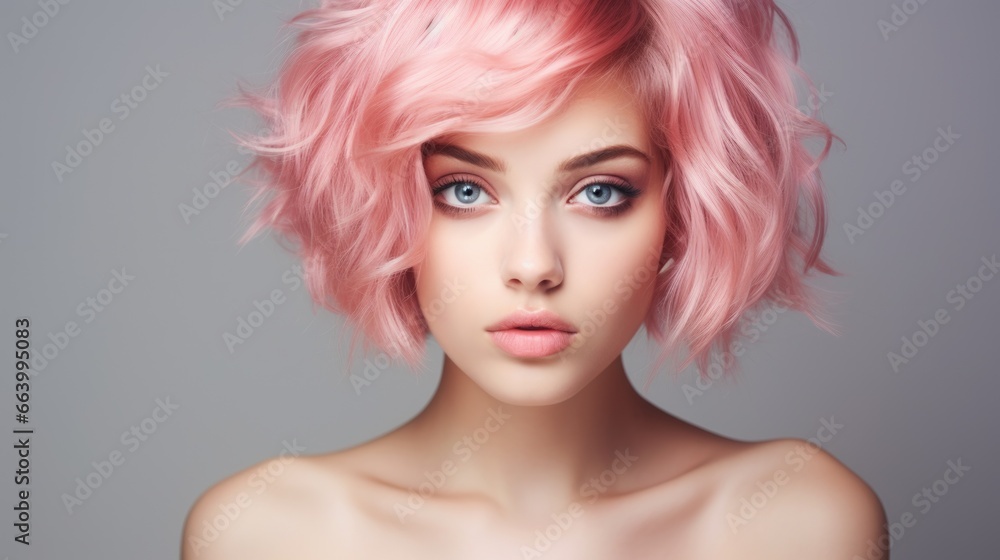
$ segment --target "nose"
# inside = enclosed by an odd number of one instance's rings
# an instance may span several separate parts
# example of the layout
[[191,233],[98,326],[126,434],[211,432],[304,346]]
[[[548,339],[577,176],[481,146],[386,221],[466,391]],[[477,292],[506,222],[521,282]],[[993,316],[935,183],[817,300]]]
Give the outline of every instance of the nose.
[[504,263],[502,269],[503,281],[507,287],[518,287],[530,291],[539,290],[551,290],[563,282],[563,269],[552,231],[547,222],[540,215],[529,219],[522,216],[514,216],[507,231]]

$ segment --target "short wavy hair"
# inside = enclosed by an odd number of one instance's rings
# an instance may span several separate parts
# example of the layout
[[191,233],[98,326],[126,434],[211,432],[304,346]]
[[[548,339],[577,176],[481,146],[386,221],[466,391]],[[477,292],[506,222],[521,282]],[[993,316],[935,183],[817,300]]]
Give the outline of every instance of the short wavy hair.
[[[663,344],[657,367],[683,343],[689,354],[678,371],[695,361],[704,376],[715,348],[730,349],[751,310],[777,300],[807,314],[820,327],[837,334],[817,313],[818,301],[804,281],[811,269],[839,276],[819,255],[826,229],[820,165],[836,137],[822,121],[797,106],[796,76],[815,94],[815,86],[798,65],[799,44],[788,17],[770,0],[369,0],[325,0],[285,22],[300,30],[275,79],[255,91],[243,85],[227,105],[252,108],[264,121],[266,134],[233,136],[255,156],[243,173],[256,168],[255,192],[247,206],[268,198],[239,243],[246,243],[267,227],[294,242],[313,302],[345,316],[355,327],[349,362],[360,334],[380,348],[414,366],[423,360],[428,327],[415,296],[413,266],[423,260],[425,235],[432,215],[432,197],[422,166],[421,147],[448,134],[464,132],[507,132],[536,124],[560,110],[586,78],[612,79],[628,85],[650,127],[651,141],[667,166],[663,202],[671,226],[663,243],[673,265],[657,277],[654,299],[644,323],[648,335]],[[823,151],[814,156],[806,148],[807,139],[821,138]],[[732,358],[722,364],[726,374],[738,369]]]

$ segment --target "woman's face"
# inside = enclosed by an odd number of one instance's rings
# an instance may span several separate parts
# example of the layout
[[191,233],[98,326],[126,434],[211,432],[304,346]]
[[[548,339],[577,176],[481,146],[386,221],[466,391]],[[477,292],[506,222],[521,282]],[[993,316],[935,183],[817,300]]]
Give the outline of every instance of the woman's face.
[[[664,169],[650,142],[647,126],[629,94],[616,85],[585,89],[563,112],[532,128],[512,133],[455,135],[431,144],[423,163],[434,197],[435,208],[428,235],[426,260],[414,269],[418,300],[433,335],[451,361],[490,395],[502,402],[519,405],[555,404],[570,398],[600,374],[620,354],[644,320],[651,302],[667,225],[661,197]],[[563,319],[573,333],[521,330],[490,332],[495,324],[516,311],[548,310]]]

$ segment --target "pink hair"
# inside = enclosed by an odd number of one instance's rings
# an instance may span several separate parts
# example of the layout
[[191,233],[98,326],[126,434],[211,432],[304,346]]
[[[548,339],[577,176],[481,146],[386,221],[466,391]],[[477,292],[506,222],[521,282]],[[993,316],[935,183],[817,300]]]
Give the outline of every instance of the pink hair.
[[[454,132],[507,132],[539,123],[562,107],[585,78],[624,80],[635,93],[667,169],[663,203],[671,224],[664,246],[674,265],[658,277],[654,301],[644,322],[648,335],[665,344],[653,373],[682,341],[690,351],[680,370],[695,360],[704,374],[714,345],[729,349],[750,309],[778,299],[805,313],[827,332],[835,331],[814,313],[816,302],[802,279],[812,269],[840,276],[819,257],[825,228],[822,182],[818,168],[836,138],[825,124],[796,108],[795,74],[815,93],[814,85],[798,66],[799,44],[787,16],[770,0],[507,0],[464,2],[449,0],[329,0],[294,17],[286,24],[302,28],[276,80],[264,91],[249,94],[244,87],[230,105],[250,107],[261,115],[270,133],[237,140],[256,154],[251,166],[264,174],[248,207],[267,194],[270,198],[239,243],[244,244],[268,227],[297,242],[313,302],[344,315],[377,346],[415,366],[423,359],[428,328],[416,300],[412,267],[421,261],[432,204],[420,152],[425,143]],[[803,144],[814,135],[825,140],[821,154],[812,157]],[[816,219],[810,232],[800,222],[800,197]],[[775,31],[775,16],[786,29],[790,55],[781,49]],[[725,372],[735,369],[735,359],[722,364]]]

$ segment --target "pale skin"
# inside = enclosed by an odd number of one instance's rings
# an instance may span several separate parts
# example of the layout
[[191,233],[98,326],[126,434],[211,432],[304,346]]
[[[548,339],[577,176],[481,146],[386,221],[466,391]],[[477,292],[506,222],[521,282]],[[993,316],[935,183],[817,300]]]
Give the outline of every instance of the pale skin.
[[[652,283],[668,226],[661,201],[664,165],[651,143],[648,129],[626,89],[591,82],[559,114],[525,131],[455,135],[444,141],[424,159],[430,187],[449,186],[437,195],[423,263],[415,269],[418,296],[434,337],[445,352],[441,384],[429,404],[410,422],[372,441],[336,453],[284,457],[263,494],[249,485],[253,474],[278,459],[261,462],[212,486],[196,501],[185,522],[182,560],[379,558],[490,559],[817,559],[889,558],[877,541],[884,534],[885,512],[876,495],[864,481],[827,452],[801,439],[742,442],[693,426],[650,404],[626,378],[621,352],[639,328],[652,301]],[[548,358],[512,357],[494,345],[484,329],[518,308],[552,310],[579,329],[573,347]],[[632,148],[568,171],[559,171],[565,161],[612,146]],[[642,192],[630,200],[609,186],[623,183]],[[630,202],[628,209],[611,217],[595,209]],[[240,513],[225,524],[218,520],[227,507]],[[584,191],[592,182],[606,185],[595,197]],[[613,309],[598,326],[592,311]],[[446,207],[470,210],[451,215]],[[443,298],[448,286],[458,293]]]

